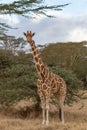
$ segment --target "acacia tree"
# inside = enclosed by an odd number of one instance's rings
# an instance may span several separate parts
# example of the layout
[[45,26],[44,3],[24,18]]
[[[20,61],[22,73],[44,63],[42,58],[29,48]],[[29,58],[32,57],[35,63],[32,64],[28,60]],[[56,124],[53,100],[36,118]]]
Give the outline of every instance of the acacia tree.
[[61,8],[65,6],[69,4],[55,5],[51,5],[53,6],[46,5],[44,0],[19,0],[17,1],[13,1],[12,3],[6,4],[0,4],[0,10],[1,14],[17,14],[25,16],[27,16],[27,14],[31,15],[32,14],[45,14],[43,15],[50,16],[48,15],[47,15],[46,10],[58,10],[58,11],[63,9]]
[[11,36],[5,35],[1,38],[2,42],[0,42],[0,48],[5,50],[9,50],[10,51],[15,55],[20,48],[23,49],[25,44],[25,40],[22,38],[21,37],[17,38],[16,38],[13,36]]
[[[63,7],[69,4],[55,5],[51,5],[53,6],[46,5],[46,2],[43,0],[19,0],[17,1],[13,0],[13,2],[11,3],[6,4],[4,3],[5,4],[1,3],[0,6],[0,14],[11,14],[9,15],[14,14],[21,15],[29,18],[30,16],[30,18],[34,16],[33,14],[37,14],[35,15],[41,14],[45,15],[49,17],[53,17],[49,15],[47,15],[46,11],[49,10],[58,10],[56,11],[62,10]],[[0,35],[4,33],[4,31],[6,31],[9,26],[5,23],[0,23]]]
[[[49,10],[58,10],[56,11],[62,10],[63,7],[69,4],[55,5],[51,5],[53,6],[47,5],[46,6],[46,1],[44,0],[16,0],[18,1],[14,0],[12,1],[14,2],[8,3],[3,3],[3,0],[2,3],[0,5],[0,15],[8,15],[6,14],[13,15],[11,14],[21,15],[25,17],[32,18],[36,15],[37,15],[41,14],[46,16],[49,17],[54,17],[50,15],[47,15],[46,11]],[[11,46],[12,45],[13,48],[15,48],[13,44],[16,43],[16,42],[19,43],[19,41],[20,37],[19,39],[15,39],[15,37],[13,36],[8,36],[6,33],[10,27],[10,29],[15,29],[15,28],[8,25],[6,23],[0,22],[0,45],[2,44],[7,49],[8,46],[10,45],[9,49]],[[23,39],[21,39],[22,41],[22,43],[24,43]],[[9,44],[11,43],[11,45]],[[13,40],[13,43],[12,42]]]

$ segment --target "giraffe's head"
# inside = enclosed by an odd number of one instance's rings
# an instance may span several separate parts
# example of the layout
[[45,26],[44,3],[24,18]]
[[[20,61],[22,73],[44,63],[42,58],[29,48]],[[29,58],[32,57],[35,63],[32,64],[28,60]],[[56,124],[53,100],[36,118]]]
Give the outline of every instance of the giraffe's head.
[[32,41],[32,37],[36,34],[31,32],[32,31],[27,31],[26,33],[24,32],[25,37],[26,35],[27,42],[31,43]]

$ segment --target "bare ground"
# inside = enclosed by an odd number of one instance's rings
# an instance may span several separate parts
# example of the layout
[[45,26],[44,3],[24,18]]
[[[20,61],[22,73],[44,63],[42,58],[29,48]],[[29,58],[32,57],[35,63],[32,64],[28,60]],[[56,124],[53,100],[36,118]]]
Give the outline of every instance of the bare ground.
[[[40,114],[38,117],[38,114],[33,113],[34,116],[28,117],[28,116],[23,118],[22,116],[19,116],[18,113],[13,114],[13,115],[9,113],[11,113],[9,110],[8,114],[6,114],[7,112],[8,111],[0,112],[0,130],[87,130],[87,99],[85,99],[80,101],[77,103],[73,103],[75,104],[71,107],[67,106],[65,106],[65,123],[63,126],[62,123],[59,121],[57,113],[54,109],[55,113],[54,114],[50,113],[50,125],[48,126],[41,125],[41,124],[42,119]],[[15,109],[17,109],[25,105],[25,106],[27,105],[27,101],[21,101],[16,107]],[[87,95],[87,90],[86,93]],[[18,114],[16,115],[14,114]]]

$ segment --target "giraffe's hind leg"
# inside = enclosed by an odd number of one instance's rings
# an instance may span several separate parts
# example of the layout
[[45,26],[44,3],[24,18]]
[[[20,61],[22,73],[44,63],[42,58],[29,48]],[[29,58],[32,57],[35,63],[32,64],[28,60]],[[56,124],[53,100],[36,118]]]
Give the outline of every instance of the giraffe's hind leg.
[[58,100],[59,106],[59,119],[62,121],[63,125],[65,121],[64,118],[64,104],[65,96],[61,96]]
[[47,98],[46,101],[46,125],[50,124],[49,123],[49,98]]
[[59,106],[59,119],[62,120],[61,117],[61,108]]
[[60,106],[59,111],[59,117],[63,124],[64,124],[65,120],[64,119],[64,111],[63,106]]
[[59,115],[60,119],[64,125],[65,120],[64,119],[64,104],[65,96],[61,96],[60,100],[59,101]]

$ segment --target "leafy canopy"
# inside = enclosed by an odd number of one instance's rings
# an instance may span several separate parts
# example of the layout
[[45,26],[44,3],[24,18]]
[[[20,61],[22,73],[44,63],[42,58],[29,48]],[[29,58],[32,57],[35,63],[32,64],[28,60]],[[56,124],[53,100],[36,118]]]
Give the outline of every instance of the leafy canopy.
[[[37,15],[41,14],[49,17],[54,17],[52,16],[47,14],[47,10],[55,10],[57,11],[62,10],[63,7],[69,4],[54,5],[47,5],[45,0],[12,0],[14,1],[10,3],[6,2],[8,3],[3,3],[3,0],[0,2],[0,13],[1,15],[5,15],[9,14],[9,15],[13,14],[20,15],[30,18],[34,18],[35,15]],[[14,29],[14,28],[6,24],[7,23],[0,22],[0,40],[6,39],[8,36],[7,37],[6,33],[10,27],[10,29]]]
[[65,6],[69,4],[55,5],[51,5],[53,6],[46,5],[44,0],[40,1],[42,0],[19,0],[17,1],[13,1],[12,3],[6,4],[0,4],[0,10],[1,14],[17,14],[26,16],[26,14],[30,14],[29,15],[33,13],[34,14],[42,14],[47,15],[46,10],[58,10],[58,11],[63,9],[61,8]]
[[[69,4],[56,5],[52,5],[52,6],[47,5],[45,0],[15,0],[17,1],[13,0],[13,2],[11,3],[3,3],[3,0],[2,3],[0,5],[0,15],[8,14],[12,15],[10,14],[15,14],[24,16],[30,18],[34,18],[34,14],[36,15],[41,14],[45,15],[49,17],[51,17],[53,16],[47,15],[46,11],[49,10],[58,10],[56,11],[62,10],[63,7]],[[7,31],[8,28],[12,28],[11,27],[7,25],[8,24],[2,22],[1,24],[0,22],[0,36],[1,34],[3,35],[5,31]]]

